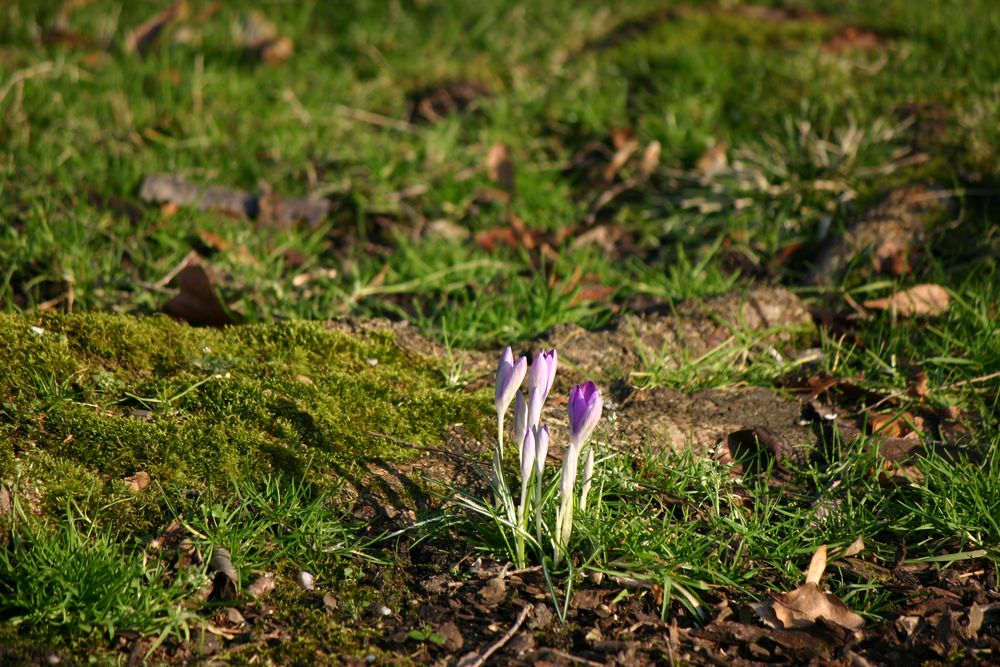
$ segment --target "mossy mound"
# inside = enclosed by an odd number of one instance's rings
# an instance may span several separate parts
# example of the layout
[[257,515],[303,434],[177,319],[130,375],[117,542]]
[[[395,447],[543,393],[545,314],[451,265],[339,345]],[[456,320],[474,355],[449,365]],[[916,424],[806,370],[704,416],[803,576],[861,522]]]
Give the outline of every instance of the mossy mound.
[[[111,506],[118,529],[133,532],[153,528],[163,517],[161,503],[179,493],[222,487],[234,479],[290,475],[327,489],[364,479],[370,459],[402,461],[415,453],[371,432],[421,444],[439,444],[448,425],[462,423],[478,432],[489,405],[487,396],[447,388],[436,361],[401,350],[388,333],[357,338],[310,321],[246,326],[217,330],[195,329],[162,317],[137,318],[102,314],[0,316],[0,476],[42,515],[65,515],[68,500],[84,511]],[[150,474],[154,492],[134,493],[125,479],[140,470]]]

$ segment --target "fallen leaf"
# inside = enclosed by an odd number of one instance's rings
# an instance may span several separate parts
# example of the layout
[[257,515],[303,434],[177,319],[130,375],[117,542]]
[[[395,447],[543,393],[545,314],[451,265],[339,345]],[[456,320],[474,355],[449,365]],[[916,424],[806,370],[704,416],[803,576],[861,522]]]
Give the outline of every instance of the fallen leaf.
[[603,598],[607,595],[607,591],[602,591],[598,589],[587,589],[578,592],[574,595],[570,603],[571,608],[585,610],[593,610],[603,604]]
[[835,555],[839,558],[845,559],[853,557],[863,552],[865,545],[862,537],[858,537],[849,545],[841,550],[838,550]]
[[927,398],[930,392],[929,385],[929,379],[927,373],[922,369],[918,369],[914,374],[912,378],[911,392],[918,397],[922,399]]
[[510,197],[515,195],[515,168],[509,154],[509,148],[504,143],[496,143],[491,147],[487,157],[487,172],[490,180],[500,186]]
[[444,638],[443,647],[452,652],[460,650],[464,645],[464,638],[458,626],[453,622],[448,621],[438,626],[435,631]]
[[751,428],[730,432],[722,439],[717,457],[719,462],[725,464],[734,463],[736,472],[740,474],[760,474],[767,470],[771,461],[781,464],[783,459],[787,458],[786,448],[780,440],[763,428]]
[[640,144],[638,140],[634,138],[630,138],[626,141],[623,140],[619,146],[619,141],[616,137],[615,142],[617,149],[611,160],[606,166],[602,175],[605,182],[610,183],[638,149]]
[[864,307],[875,310],[888,310],[894,314],[905,317],[916,316],[938,316],[947,310],[950,300],[950,294],[941,286],[927,283],[917,285],[911,288],[895,294],[890,297],[870,300],[864,302]]
[[488,87],[481,83],[469,80],[457,80],[432,85],[412,91],[408,95],[410,102],[409,122],[425,121],[435,123],[450,114],[471,110],[483,99],[492,96]]
[[252,56],[267,64],[275,65],[285,63],[294,53],[294,43],[289,37],[281,35],[275,25],[260,10],[254,10],[244,15],[237,31],[237,40],[242,44],[245,51]]
[[753,607],[762,620],[770,627],[785,629],[810,629],[820,619],[854,631],[860,630],[864,623],[863,619],[848,608],[846,604],[837,597],[819,590],[819,583],[825,570],[827,561],[827,548],[824,544],[816,551],[811,560],[804,584],[790,592],[774,596],[770,602],[759,603]]
[[225,547],[215,546],[212,551],[208,566],[208,571],[213,574],[213,591],[219,599],[233,599],[237,597],[239,585],[239,574],[232,562],[230,552]]
[[148,547],[155,550],[170,549],[178,547],[183,540],[189,535],[188,531],[177,519],[173,519],[166,528],[149,542]]
[[848,51],[874,51],[883,46],[884,41],[881,35],[869,29],[846,26],[824,42],[821,47],[823,51],[835,54],[842,54]]
[[136,28],[127,36],[125,46],[127,52],[143,55],[149,51],[156,43],[166,27],[170,24],[186,15],[187,11],[187,5],[186,0],[176,0],[164,10],[149,19]]
[[137,471],[134,475],[123,478],[133,492],[140,492],[149,486],[151,479],[149,474],[144,471]]
[[723,171],[728,167],[728,155],[727,157],[728,144],[722,140],[714,144],[705,151],[698,159],[695,164],[695,169],[700,172],[704,176],[710,178]]
[[479,596],[482,602],[489,606],[493,606],[498,604],[504,600],[506,596],[506,584],[503,577],[498,576],[490,579],[479,591]]
[[176,279],[180,292],[162,307],[162,311],[172,317],[183,320],[194,326],[202,326],[219,327],[234,323],[238,320],[225,308],[216,293],[211,279],[201,263],[191,262],[177,274]]
[[447,219],[437,219],[429,222],[424,229],[424,236],[430,238],[438,238],[450,241],[460,241],[468,239],[472,234],[467,227],[458,224]]
[[660,142],[654,140],[648,144],[644,152],[640,168],[640,172],[643,178],[649,178],[659,165],[661,153],[661,146]]
[[0,485],[0,527],[5,529],[10,523],[13,518],[13,497],[8,487],[4,485]]
[[219,251],[225,252],[230,249],[231,244],[216,233],[205,230],[199,228],[194,230],[200,241],[207,247]]
[[257,51],[259,59],[266,64],[273,65],[281,64],[289,60],[294,52],[294,44],[290,37],[282,36],[277,39],[262,45]]
[[255,581],[248,586],[246,590],[249,595],[258,600],[262,599],[268,595],[274,590],[276,582],[274,573],[264,573],[258,577]]
[[871,415],[868,422],[871,433],[881,435],[888,438],[895,438],[899,437],[909,430],[906,425],[905,420],[910,415],[893,413],[883,413],[879,414]]
[[211,211],[238,218],[256,219],[260,225],[286,229],[298,221],[304,221],[311,227],[317,226],[329,214],[330,202],[324,199],[302,198],[285,198],[272,194],[255,195],[241,190],[215,186],[205,186],[189,182],[184,177],[171,174],[150,174],[144,179],[139,194],[144,201],[160,204],[169,204],[194,207],[201,210]]

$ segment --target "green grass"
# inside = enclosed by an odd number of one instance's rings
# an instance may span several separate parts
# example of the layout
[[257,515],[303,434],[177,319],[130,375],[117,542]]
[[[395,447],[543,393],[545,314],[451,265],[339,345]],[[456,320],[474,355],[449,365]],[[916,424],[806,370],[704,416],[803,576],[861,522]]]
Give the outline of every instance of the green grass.
[[110,640],[119,632],[131,630],[160,640],[189,638],[191,627],[203,624],[190,600],[209,580],[202,566],[175,573],[170,573],[166,564],[155,559],[151,562],[121,540],[121,536],[98,528],[92,519],[71,506],[66,512],[65,521],[53,530],[48,530],[23,514],[13,532],[12,543],[0,552],[0,614],[14,627],[24,627],[32,634],[42,629],[51,634],[82,638],[104,635]]
[[[877,564],[893,564],[901,544],[906,546],[906,564],[933,563],[942,569],[969,558],[985,559],[996,572],[1000,572],[1000,532],[996,517],[1000,511],[1000,441],[995,438],[974,450],[988,452],[983,460],[970,460],[967,454],[951,455],[931,452],[913,462],[924,478],[911,485],[885,484],[878,471],[883,470],[876,439],[864,437],[847,445],[838,439],[831,441],[825,458],[793,472],[791,484],[772,484],[773,460],[758,473],[741,475],[705,456],[651,449],[642,452],[614,451],[614,440],[598,445],[597,471],[588,510],[580,513],[569,548],[572,562],[556,570],[553,605],[562,607],[582,581],[582,575],[595,571],[663,587],[667,597],[661,609],[665,617],[681,606],[703,621],[712,616],[706,598],[719,588],[754,600],[768,591],[788,591],[801,583],[811,556],[820,545],[830,545],[831,561],[825,585],[870,620],[885,619],[907,594],[886,586],[876,577],[865,577],[838,564],[837,552],[860,538],[866,544],[861,557]],[[510,559],[512,531],[487,515],[488,501],[472,512],[464,501],[452,524],[478,549]],[[551,558],[537,552],[533,558],[552,569]]]
[[[5,6],[0,72],[10,85],[0,105],[0,135],[9,149],[0,212],[10,222],[0,236],[6,266],[0,278],[0,305],[21,311],[55,300],[51,307],[150,313],[167,299],[151,286],[180,261],[206,230],[231,246],[209,258],[223,275],[219,291],[252,321],[294,316],[318,320],[346,312],[407,313],[428,333],[464,346],[531,338],[555,322],[600,323],[614,301],[651,291],[672,299],[718,293],[729,280],[716,277],[718,242],[763,260],[792,243],[814,244],[825,216],[837,230],[856,207],[891,183],[932,178],[951,186],[963,173],[990,184],[998,176],[994,141],[996,62],[971,45],[989,42],[1000,21],[987,3],[978,9],[941,2],[915,8],[902,1],[874,13],[861,2],[836,6],[827,20],[771,21],[704,8],[657,24],[603,51],[586,48],[611,26],[655,14],[656,2],[611,9],[603,3],[546,3],[545,10],[500,1],[472,10],[438,6],[333,8],[313,3],[268,5],[264,13],[297,43],[296,55],[280,68],[254,65],[230,29],[250,6],[228,3],[209,19],[187,21],[194,41],[165,41],[143,58],[122,52],[124,35],[149,15],[150,7],[95,3],[72,14],[71,29],[109,47],[108,51],[44,44],[38,36],[53,20],[57,4],[16,3]],[[483,162],[492,142],[509,143],[517,169],[518,194],[511,206],[531,229],[560,230],[582,221],[602,186],[587,170],[559,168],[586,146],[605,141],[615,127],[632,127],[641,143],[660,142],[664,172],[599,214],[636,236],[644,262],[634,275],[608,254],[562,243],[544,271],[557,286],[579,270],[617,288],[613,298],[573,305],[532,278],[535,259],[520,251],[485,252],[471,242],[424,239],[412,231],[424,221],[445,219],[475,231],[506,224],[505,205],[474,200],[487,181]],[[144,174],[182,172],[194,180],[254,190],[262,180],[286,196],[313,193],[333,197],[334,216],[319,228],[285,233],[184,208],[168,219],[136,197]],[[482,81],[494,94],[478,110],[402,132],[353,120],[337,110],[346,105],[400,119],[408,114],[408,91],[458,77]],[[914,128],[900,125],[903,104],[939,106],[947,121],[939,134],[918,139],[932,162],[913,167],[893,166],[913,153]],[[737,170],[703,182],[674,176],[717,140],[728,141]],[[847,24],[883,31],[884,50],[828,53],[820,45]],[[675,266],[686,263],[707,268],[677,284]],[[342,242],[346,232],[376,242],[375,248]],[[416,185],[426,192],[407,200],[394,195]],[[722,207],[718,212],[700,213],[699,201]]]
[[[693,391],[710,387],[783,384],[795,375],[824,373],[845,382],[827,396],[845,409],[909,412],[937,425],[947,409],[968,432],[957,455],[930,452],[916,464],[925,477],[914,486],[883,486],[871,471],[881,465],[870,439],[828,442],[824,462],[794,472],[788,489],[744,478],[699,457],[650,451],[613,454],[605,463],[599,499],[575,532],[576,572],[600,568],[659,583],[695,615],[720,586],[754,599],[766,593],[760,581],[794,587],[815,546],[864,539],[875,562],[891,564],[896,542],[906,541],[910,560],[983,552],[994,568],[1000,560],[996,520],[1000,345],[996,192],[1000,177],[1000,62],[988,47],[1000,39],[1000,13],[991,1],[794,2],[821,15],[767,19],[737,3],[672,4],[502,0],[472,3],[224,2],[207,18],[200,2],[143,57],[125,52],[126,35],[163,5],[102,0],[77,7],[67,26],[83,43],[51,38],[60,3],[16,0],[0,5],[0,412],[0,477],[25,510],[0,553],[0,614],[19,625],[5,637],[70,645],[126,629],[177,637],[200,618],[189,585],[141,555],[149,539],[173,518],[182,519],[202,549],[226,545],[246,583],[270,569],[287,583],[301,567],[343,583],[345,613],[330,620],[287,588],[276,591],[276,615],[357,648],[370,636],[354,627],[378,592],[365,589],[360,572],[396,557],[344,513],[355,492],[392,493],[368,477],[367,461],[412,462],[416,453],[369,432],[433,447],[458,422],[477,436],[490,412],[486,391],[465,393],[464,349],[530,343],[560,324],[597,328],[646,299],[674,306],[767,282],[787,285],[818,310],[837,310],[926,281],[947,287],[953,303],[940,318],[910,320],[880,313],[792,334],[773,355],[772,333],[741,330],[702,355],[643,349],[631,384]],[[934,220],[910,274],[893,280],[871,277],[863,259],[829,288],[801,287],[813,253],[886,192],[912,183],[937,183],[953,192],[957,211]],[[280,230],[189,208],[169,212],[138,198],[144,176],[175,172],[199,183],[330,199],[332,215],[318,226]],[[196,330],[152,316],[177,292],[160,283],[193,249],[204,255],[221,298],[250,324],[221,331]],[[446,346],[446,358],[428,361],[405,352],[386,334],[358,339],[311,322],[344,315],[403,317]],[[447,114],[439,122],[408,121],[414,91],[457,79],[481,82],[492,93],[469,111]],[[257,8],[296,44],[289,62],[267,67],[243,51],[235,27]],[[826,581],[869,619],[888,615],[897,598],[833,561]],[[491,194],[486,157],[494,143],[507,143],[516,169],[516,194],[508,202]],[[550,248],[484,248],[475,235],[508,226],[513,215]],[[639,148],[609,183],[601,174],[615,152],[613,132],[631,129]],[[877,33],[877,50],[828,48],[846,26]],[[728,144],[729,168],[714,174],[699,172],[697,161],[717,141]],[[623,236],[615,247],[579,243],[580,236],[604,225]],[[476,524],[475,545],[503,554],[503,540]],[[644,176],[640,156],[655,141],[661,148],[659,167]],[[124,480],[143,469],[156,486],[137,495]],[[442,220],[465,232],[452,239],[430,233]],[[926,396],[911,390],[918,370],[927,374]],[[40,585],[29,589],[15,568],[28,568]],[[360,111],[378,114],[390,123],[358,121]],[[70,575],[85,584],[60,598]],[[806,359],[793,356],[802,345],[820,350]],[[303,640],[302,651],[323,646],[314,636]]]

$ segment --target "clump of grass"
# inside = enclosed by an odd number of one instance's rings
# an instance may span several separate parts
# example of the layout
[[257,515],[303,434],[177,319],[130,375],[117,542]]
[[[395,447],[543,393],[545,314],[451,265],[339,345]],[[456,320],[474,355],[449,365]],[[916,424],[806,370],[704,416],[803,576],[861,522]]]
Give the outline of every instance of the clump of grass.
[[86,639],[102,634],[111,639],[119,632],[130,631],[157,638],[157,643],[172,638],[188,638],[191,628],[202,623],[190,599],[209,581],[202,566],[169,574],[167,567],[157,559],[148,559],[121,540],[120,535],[100,526],[76,507],[70,506],[63,521],[55,528],[28,518],[17,506],[18,520],[9,535],[9,545],[0,551],[0,614],[12,624],[34,633],[40,632]]

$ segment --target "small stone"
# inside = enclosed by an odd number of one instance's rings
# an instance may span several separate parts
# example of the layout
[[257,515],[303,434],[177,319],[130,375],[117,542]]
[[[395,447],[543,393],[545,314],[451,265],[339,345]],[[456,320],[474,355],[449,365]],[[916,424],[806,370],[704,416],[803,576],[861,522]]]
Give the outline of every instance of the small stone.
[[224,611],[227,620],[230,624],[239,626],[245,624],[245,618],[239,610],[233,607],[228,607],[224,609]]
[[307,591],[311,591],[314,590],[315,586],[314,576],[310,573],[306,571],[300,571],[297,577],[297,581],[301,588]]
[[123,478],[125,482],[133,492],[140,492],[149,486],[151,479],[149,474],[144,471],[137,471],[134,475]]
[[339,604],[336,598],[330,593],[325,593],[322,598],[322,603],[325,610],[329,612],[338,609]]
[[259,600],[265,597],[274,590],[276,581],[274,573],[264,573],[255,580],[247,589],[247,593],[254,598]]
[[382,603],[376,602],[369,605],[369,610],[373,615],[381,617],[387,617],[392,615],[392,611],[389,607]]
[[456,624],[452,622],[447,622],[437,627],[436,632],[444,638],[443,646],[448,650],[453,652],[461,649],[464,645],[464,637]]
[[502,577],[495,577],[487,582],[480,590],[479,595],[482,602],[489,606],[497,605],[504,600],[506,596],[506,583]]

